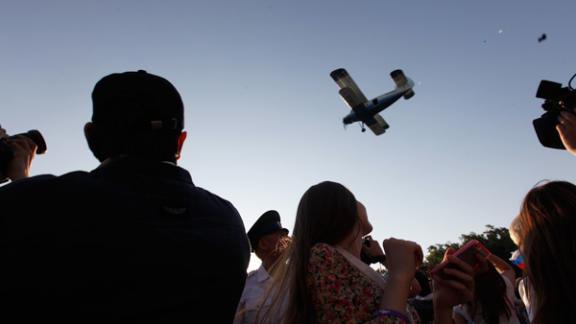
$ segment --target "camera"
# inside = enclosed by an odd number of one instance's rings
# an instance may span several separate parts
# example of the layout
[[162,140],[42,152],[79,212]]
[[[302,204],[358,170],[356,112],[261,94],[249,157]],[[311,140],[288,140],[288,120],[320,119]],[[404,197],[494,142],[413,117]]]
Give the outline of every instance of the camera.
[[565,149],[563,144],[556,129],[559,115],[562,111],[573,113],[573,109],[576,108],[576,90],[570,85],[576,74],[570,80],[567,87],[562,87],[562,84],[546,80],[541,81],[535,97],[546,100],[541,107],[546,111],[541,117],[534,120],[533,125],[540,143],[546,147],[560,149]]
[[44,154],[47,148],[44,138],[38,130],[31,130],[25,133],[18,134],[0,139],[0,183],[6,181],[7,181],[6,173],[5,171],[8,164],[14,157],[14,152],[11,146],[7,143],[6,139],[13,138],[17,136],[23,136],[27,137],[33,141],[37,146],[36,154]]
[[[362,249],[361,252],[361,261],[366,264],[368,265],[378,263],[384,264],[386,260],[386,256],[384,255],[376,256],[372,256],[368,254]],[[367,247],[371,247],[369,246],[373,243],[372,242],[370,237],[366,237],[365,239],[364,237],[362,244]]]

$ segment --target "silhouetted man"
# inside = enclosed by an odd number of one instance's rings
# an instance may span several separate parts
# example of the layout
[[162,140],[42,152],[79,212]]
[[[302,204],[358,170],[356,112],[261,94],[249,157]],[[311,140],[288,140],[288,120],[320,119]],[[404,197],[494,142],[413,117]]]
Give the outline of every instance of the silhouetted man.
[[20,320],[29,316],[38,316],[45,322],[51,319],[74,319],[78,324],[89,319],[181,322],[228,323],[232,321],[244,284],[249,257],[249,245],[241,218],[231,203],[205,190],[195,186],[188,172],[176,165],[186,134],[183,130],[184,108],[178,91],[166,79],[141,71],[108,75],[97,83],[92,94],[93,104],[92,122],[87,123],[84,130],[90,149],[102,164],[91,172],[76,171],[57,177],[50,175],[22,179],[0,188],[0,237],[3,274],[0,291],[3,302],[1,316],[17,312]]

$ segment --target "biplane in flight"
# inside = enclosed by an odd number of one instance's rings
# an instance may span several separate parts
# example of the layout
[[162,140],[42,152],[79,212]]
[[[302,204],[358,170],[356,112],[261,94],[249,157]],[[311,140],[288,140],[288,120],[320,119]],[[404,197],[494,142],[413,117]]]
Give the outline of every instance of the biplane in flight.
[[384,133],[389,126],[379,113],[383,110],[390,106],[400,98],[409,99],[415,95],[413,90],[414,82],[405,76],[402,70],[395,70],[389,74],[396,84],[396,89],[370,100],[368,100],[345,69],[340,68],[331,72],[330,75],[340,88],[339,94],[352,110],[348,115],[343,118],[344,126],[356,122],[362,122],[362,132],[366,131],[364,125],[369,127],[375,135],[380,135]]

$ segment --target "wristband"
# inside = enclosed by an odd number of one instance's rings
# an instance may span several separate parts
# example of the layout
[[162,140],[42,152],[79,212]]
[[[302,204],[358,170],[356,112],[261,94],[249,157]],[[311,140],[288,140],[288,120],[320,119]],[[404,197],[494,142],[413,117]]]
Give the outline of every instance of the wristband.
[[408,316],[401,312],[393,310],[384,309],[380,309],[376,312],[378,316],[382,315],[394,317],[401,319],[407,323],[410,323]]

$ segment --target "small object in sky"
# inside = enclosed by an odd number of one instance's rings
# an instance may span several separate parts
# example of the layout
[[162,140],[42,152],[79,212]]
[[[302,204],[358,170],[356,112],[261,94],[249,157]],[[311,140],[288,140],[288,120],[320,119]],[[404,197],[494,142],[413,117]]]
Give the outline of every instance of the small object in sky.
[[503,29],[499,29],[498,32],[498,34],[503,34],[504,30],[503,32]]
[[546,33],[544,33],[538,38],[538,42],[540,43],[547,39],[547,37]]
[[361,122],[362,126],[362,132],[365,131],[364,124],[368,126],[376,135],[382,135],[389,126],[383,118],[378,113],[385,109],[402,97],[409,100],[414,94],[413,88],[415,83],[405,76],[402,70],[396,70],[390,73],[391,78],[393,79],[396,85],[395,89],[385,94],[375,98],[369,101],[362,92],[346,70],[341,68],[331,72],[330,75],[340,88],[339,93],[340,95],[353,111],[343,118],[344,126],[356,122]]
[[482,42],[483,44],[487,44],[487,40],[483,40]]

